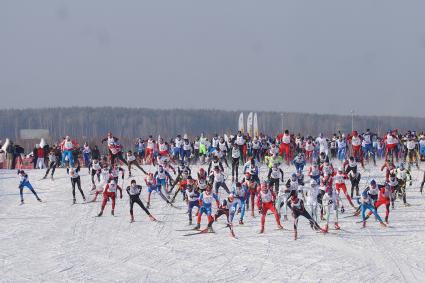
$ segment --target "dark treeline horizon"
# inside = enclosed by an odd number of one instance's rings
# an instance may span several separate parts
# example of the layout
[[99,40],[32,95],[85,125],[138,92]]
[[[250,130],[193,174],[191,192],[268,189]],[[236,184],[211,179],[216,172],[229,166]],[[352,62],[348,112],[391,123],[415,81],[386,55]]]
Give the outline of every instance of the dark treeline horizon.
[[[9,138],[15,140],[20,138],[19,133],[21,129],[49,129],[51,139],[58,139],[67,135],[79,139],[87,139],[105,136],[109,130],[117,137],[135,138],[160,135],[167,138],[173,137],[177,134],[199,135],[204,132],[210,135],[216,133],[221,135],[225,133],[236,133],[238,126],[238,119],[240,112],[244,112],[245,124],[246,129],[246,118],[250,111],[234,111],[198,109],[157,109],[113,107],[54,107],[56,108],[28,109],[8,109],[0,110],[0,139]],[[352,123],[351,115],[337,115],[283,112],[269,112],[257,111],[260,132],[270,135],[275,135],[284,129],[304,135],[317,135],[321,133],[330,135],[339,131],[346,133],[351,131]],[[412,130],[423,131],[425,126],[425,118],[416,117],[354,116],[354,129],[362,132],[369,128],[376,133],[382,135],[389,129],[398,129],[402,131]]]

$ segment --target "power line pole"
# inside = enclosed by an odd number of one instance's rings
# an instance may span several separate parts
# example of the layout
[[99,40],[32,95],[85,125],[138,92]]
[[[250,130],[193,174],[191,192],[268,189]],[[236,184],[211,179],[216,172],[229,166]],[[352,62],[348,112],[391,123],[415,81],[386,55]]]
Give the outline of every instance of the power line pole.
[[352,119],[351,123],[352,121],[351,125],[352,133],[354,130],[354,117],[355,111],[353,110],[351,110]]

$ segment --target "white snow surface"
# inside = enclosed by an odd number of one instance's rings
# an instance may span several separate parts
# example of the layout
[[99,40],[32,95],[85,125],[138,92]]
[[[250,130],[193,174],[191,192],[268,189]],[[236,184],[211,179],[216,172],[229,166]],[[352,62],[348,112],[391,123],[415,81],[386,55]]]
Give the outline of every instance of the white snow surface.
[[[423,171],[412,169],[413,186],[408,187],[407,197],[412,206],[404,207],[399,199],[396,203],[396,208],[390,212],[390,228],[381,228],[378,222],[371,218],[366,228],[361,230],[358,217],[344,217],[353,212],[343,195],[343,201],[348,209],[340,218],[341,231],[332,230],[326,235],[312,231],[304,217],[299,222],[299,240],[293,241],[293,231],[277,231],[273,215],[267,215],[265,234],[259,235],[259,215],[253,218],[247,212],[244,226],[235,224],[236,240],[230,237],[223,218],[213,225],[216,233],[184,237],[187,232],[176,230],[189,229],[186,208],[179,194],[177,198],[178,209],[167,206],[158,195],[153,195],[151,213],[161,222],[151,222],[139,207],[135,206],[136,223],[129,223],[129,203],[127,194],[117,201],[115,217],[110,215],[111,205],[109,201],[102,217],[95,217],[99,211],[101,196],[96,203],[83,203],[77,189],[77,205],[72,205],[71,183],[64,169],[57,169],[54,180],[41,180],[45,170],[27,170],[31,182],[43,201],[39,204],[29,190],[25,189],[25,204],[21,206],[16,171],[0,170],[0,282],[425,282],[425,211],[424,198],[419,192]],[[383,182],[383,173],[371,164],[366,166],[366,170],[360,169],[363,176],[361,190],[372,177]],[[86,168],[81,171],[83,188],[89,199],[90,177]],[[292,230],[292,216],[282,224],[285,228]],[[137,170],[135,180],[141,185],[144,176]],[[284,165],[285,180],[294,169]],[[379,210],[381,217],[386,214],[383,206]],[[130,179],[126,178],[123,186],[129,185]],[[266,168],[262,166],[262,176],[266,175]],[[142,195],[145,202],[147,195],[146,189]],[[198,166],[193,166],[192,172],[197,172]],[[206,225],[205,215],[202,220],[202,226]],[[153,168],[146,166],[153,173]]]

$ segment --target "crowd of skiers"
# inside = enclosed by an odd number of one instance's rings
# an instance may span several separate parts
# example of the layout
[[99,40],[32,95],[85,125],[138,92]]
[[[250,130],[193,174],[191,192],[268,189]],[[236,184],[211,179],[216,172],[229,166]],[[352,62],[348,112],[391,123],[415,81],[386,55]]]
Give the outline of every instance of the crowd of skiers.
[[[363,228],[372,213],[382,226],[389,224],[389,215],[398,196],[407,207],[406,187],[413,182],[410,172],[412,165],[419,169],[419,162],[425,158],[425,136],[412,131],[402,134],[393,129],[381,138],[368,129],[363,133],[353,131],[348,134],[337,133],[328,138],[321,134],[314,138],[291,134],[287,130],[275,136],[260,135],[252,137],[239,131],[236,135],[213,135],[210,139],[204,134],[192,139],[179,135],[167,141],[160,137],[156,139],[150,136],[146,139],[138,139],[133,150],[129,149],[125,151],[118,138],[109,133],[100,143],[106,146],[108,154],[102,156],[97,145],[89,146],[86,142],[82,147],[68,136],[54,146],[36,146],[34,153],[36,168],[46,169],[44,179],[49,176],[53,179],[56,168],[65,167],[71,179],[73,202],[76,202],[75,188],[86,202],[86,197],[81,187],[80,170],[86,166],[91,177],[93,201],[101,194],[103,199],[98,216],[102,216],[109,200],[113,215],[117,197],[123,196],[119,178],[124,179],[126,170],[131,179],[134,166],[145,174],[144,184],[139,184],[133,179],[125,190],[130,197],[130,221],[134,221],[133,205],[138,204],[152,220],[156,220],[149,211],[152,193],[158,194],[168,205],[175,206],[177,196],[181,194],[183,204],[187,206],[188,221],[191,226],[195,215],[195,228],[199,233],[212,232],[212,225],[219,218],[225,215],[227,226],[234,237],[235,233],[233,221],[235,217],[239,218],[238,225],[244,225],[245,214],[249,213],[253,217],[260,214],[260,232],[264,233],[266,216],[270,211],[274,216],[277,228],[281,230],[284,222],[289,221],[288,214],[292,215],[293,221],[294,238],[297,239],[298,218],[302,216],[308,219],[312,229],[327,234],[332,223],[335,230],[340,229],[339,216],[347,210],[342,197],[353,210],[352,215],[361,217]],[[384,159],[382,169],[385,181],[379,184],[376,180],[366,180],[366,187],[360,187],[366,163],[376,167],[376,159]],[[41,202],[29,181],[28,174],[19,169],[21,200],[23,204],[22,188],[28,187]],[[139,198],[145,186],[148,193],[146,206]],[[207,228],[200,229],[203,214],[207,216]],[[385,206],[385,216],[383,220],[378,213],[378,207]],[[289,178],[285,178],[283,167],[293,171]],[[200,170],[191,172],[195,163]],[[422,192],[425,180],[425,173],[420,188]],[[154,168],[153,173],[147,168]]]

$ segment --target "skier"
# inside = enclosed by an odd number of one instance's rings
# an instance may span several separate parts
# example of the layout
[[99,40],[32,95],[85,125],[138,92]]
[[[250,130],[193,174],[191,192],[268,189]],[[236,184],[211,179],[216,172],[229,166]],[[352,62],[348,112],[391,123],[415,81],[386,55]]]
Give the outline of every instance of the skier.
[[154,152],[155,144],[156,146],[155,141],[151,135],[150,135],[146,143],[145,158],[144,156],[145,160],[146,163],[150,163],[154,165],[155,163]]
[[371,155],[373,160],[374,165],[376,166],[376,161],[375,154],[372,141],[373,139],[376,135],[372,133],[371,133],[370,129],[368,129],[365,131],[367,132],[362,135],[362,150],[364,155],[364,159],[369,160],[369,155]]
[[111,132],[109,132],[106,138],[102,139],[101,141],[102,145],[106,140],[111,162],[111,164],[115,164],[115,160],[118,159],[122,161],[123,163],[127,165],[127,161],[123,158],[122,153],[122,147],[118,142],[118,138],[113,136]]
[[254,205],[255,201],[255,197],[257,194],[257,187],[256,183],[251,177],[251,176],[250,172],[246,172],[244,177],[241,182],[242,186],[246,186],[245,187],[248,192],[248,195],[246,199],[246,207],[248,211],[251,203],[251,216],[254,217],[254,211],[255,207]]
[[199,203],[200,209],[198,213],[197,224],[195,228],[193,229],[198,230],[199,230],[202,216],[204,213],[207,215],[208,223],[206,230],[205,229],[202,231],[206,231],[213,232],[212,225],[213,221],[212,210],[212,205],[213,201],[215,201],[218,209],[220,204],[219,201],[218,195],[212,192],[212,187],[208,184],[205,191],[201,193],[199,199]]
[[200,195],[199,189],[197,187],[189,186],[186,192],[188,203],[188,209],[189,225],[192,225],[192,211],[194,207],[197,207],[197,213],[199,213],[200,209],[199,199]]
[[124,169],[118,166],[117,163],[112,163],[111,167],[109,172],[112,179],[114,179],[117,184],[118,184],[118,181],[120,173],[121,171],[121,179],[124,180]]
[[90,167],[91,169],[91,180],[93,188],[97,187],[96,186],[95,183],[94,176],[98,176],[97,177],[98,182],[100,182],[100,172],[102,168],[98,159],[93,159]]
[[351,184],[351,199],[353,199],[354,195],[354,191],[356,192],[356,196],[359,196],[359,185],[361,178],[361,174],[358,172],[354,173],[354,171],[352,170],[350,170],[347,176],[349,177]]
[[362,147],[362,138],[358,133],[357,131],[353,131],[352,134],[351,140],[352,152],[352,156],[353,156],[355,160],[360,162],[362,166],[363,169],[364,167],[362,150],[361,145]]
[[273,164],[272,168],[269,169],[268,175],[267,177],[269,181],[269,185],[272,187],[274,187],[275,193],[276,194],[278,194],[279,190],[280,180],[283,184],[284,180],[284,174],[282,170],[278,166],[278,164]]
[[73,155],[72,154],[73,148],[77,146],[77,145],[74,141],[73,142],[69,136],[65,136],[67,137],[62,141],[60,145],[62,152],[62,158],[61,162],[62,166],[65,164],[66,160],[67,159],[71,167],[74,165]]
[[257,190],[258,193],[257,204],[259,211],[261,214],[261,224],[260,233],[264,233],[265,224],[265,220],[268,210],[269,210],[274,214],[276,222],[278,229],[283,229],[282,224],[281,226],[280,219],[279,214],[278,214],[274,205],[274,204],[276,197],[272,189],[270,189],[266,182],[262,182],[258,189]]
[[320,133],[318,137],[316,139],[316,144],[319,145],[319,153],[324,153],[327,158],[329,152],[328,145],[328,140],[324,137],[322,133]]
[[239,203],[239,200],[235,198],[233,194],[229,194],[227,198],[222,201],[217,211],[214,216],[213,221],[217,221],[217,219],[223,215],[227,216],[226,217],[227,223],[227,227],[229,227],[230,231],[232,237],[236,237],[233,228],[233,220],[234,216],[237,212],[237,208]]
[[371,211],[372,212],[383,227],[386,227],[386,225],[382,220],[376,210],[372,204],[372,200],[369,194],[369,187],[362,192],[360,201],[360,205],[362,221],[362,227],[365,228],[366,226],[366,216],[365,214],[367,209]]
[[57,162],[58,162],[56,154],[54,150],[51,150],[49,153],[48,157],[49,161],[49,165],[47,169],[44,177],[42,178],[45,179],[46,179],[51,169],[51,178],[53,181],[53,176],[56,168],[57,166]]
[[290,161],[290,156],[291,146],[290,148],[291,142],[291,137],[288,130],[285,130],[281,138],[281,141],[279,149],[279,155],[285,158],[288,166]]
[[147,208],[150,208],[151,200],[151,196],[152,192],[154,192],[158,193],[163,200],[166,201],[167,204],[172,204],[162,192],[161,187],[156,181],[153,174],[152,173],[148,173],[148,176],[144,179],[146,184],[148,188],[148,195]]
[[[353,203],[349,194],[348,194],[345,182],[348,178],[348,177],[343,171],[342,167],[340,167],[337,172],[334,176],[333,178],[335,181],[335,187],[338,193],[339,194],[340,194],[340,190],[342,190],[348,201],[350,205],[354,208],[355,208],[354,204]],[[344,207],[342,203],[341,204],[341,211],[343,214],[344,210]]]
[[313,162],[312,166],[310,166],[308,174],[309,177],[314,180],[318,183],[320,182],[321,173],[319,165],[318,166],[317,162]]
[[315,180],[311,180],[310,184],[310,188],[307,189],[307,206],[309,209],[311,217],[317,222],[318,220],[318,215],[317,211],[318,207],[318,198],[320,190],[319,186]]
[[337,156],[339,161],[343,162],[346,158],[347,149],[347,145],[346,141],[345,136],[343,133],[342,135],[340,135],[337,141],[336,140],[338,150],[337,151]]
[[161,190],[164,190],[167,194],[168,195],[169,193],[167,189],[167,180],[169,180],[169,182],[172,182],[172,178],[170,174],[166,171],[162,165],[160,165],[159,164],[158,169],[154,174],[154,178],[156,181],[156,183],[159,187],[160,185]]
[[[231,156],[232,154],[232,182],[238,181],[239,167],[239,160],[241,156],[241,153],[239,148],[237,144],[235,143],[234,142],[232,149]],[[236,180],[235,178],[236,176]]]
[[69,171],[69,175],[71,180],[72,190],[73,200],[73,204],[77,203],[76,202],[75,190],[76,184],[80,193],[83,198],[83,201],[86,202],[86,199],[84,193],[81,188],[81,182],[80,175],[78,174],[80,170],[80,167],[75,168],[71,167]]
[[[137,185],[135,179],[131,180],[130,186],[127,187],[126,190],[130,198],[130,214],[131,218],[130,222],[134,222],[134,220],[133,207],[135,203],[139,205],[145,212],[149,217],[151,221],[157,221],[154,216],[153,217],[147,208],[146,208],[140,198],[141,190],[142,192],[142,187],[141,185]],[[113,201],[113,208],[114,206],[114,199]],[[121,199],[122,197],[122,192],[121,194]]]
[[197,173],[197,182],[199,190],[202,192],[204,191],[207,184],[207,175],[205,170],[201,167]]
[[20,190],[21,204],[24,204],[23,192],[23,188],[26,187],[31,191],[39,202],[43,202],[42,201],[38,196],[33,187],[29,181],[29,178],[27,174],[22,170],[18,170],[18,175],[20,178],[19,188]]
[[127,162],[129,174],[129,178],[133,177],[132,176],[131,171],[131,166],[133,165],[140,169],[146,176],[147,174],[147,173],[139,164],[136,158],[136,157],[131,150],[129,150],[126,155]]
[[[388,183],[385,183],[385,185],[379,185],[379,193],[378,200],[373,204],[377,212],[379,210],[378,209],[381,205],[385,205],[386,213],[385,220],[386,224],[390,223],[388,221],[390,209],[391,198],[392,192],[393,194],[391,187]],[[369,210],[369,212],[365,219],[366,220],[371,216],[373,212]]]
[[299,199],[296,193],[292,193],[291,198],[288,204],[288,205],[292,211],[292,215],[294,219],[294,240],[297,240],[298,236],[297,229],[299,216],[304,216],[310,223],[311,228],[314,230],[319,231],[323,231],[321,227],[319,225],[306,210],[304,206],[304,203],[302,199]]
[[329,222],[331,214],[332,212],[334,215],[334,226],[336,230],[339,230],[340,228],[338,221],[338,204],[341,200],[339,195],[335,189],[334,189],[330,186],[328,186],[322,199],[322,203],[325,208],[326,214],[326,224],[324,229],[323,229],[326,234],[328,231],[329,226]]
[[[242,225],[245,223],[243,222],[246,208],[246,203],[248,196],[248,192],[246,186],[242,186],[241,182],[236,182],[231,194],[235,197],[237,203],[235,205],[235,209],[238,208],[237,212],[238,211],[240,210],[240,217],[239,224]],[[233,220],[235,212],[233,212],[233,217],[232,215],[231,220]]]
[[101,206],[101,210],[98,215],[98,217],[102,216],[103,214],[104,209],[109,199],[113,200],[112,201],[112,207],[111,214],[114,216],[115,203],[117,188],[120,192],[120,197],[122,200],[122,191],[121,187],[117,185],[116,181],[112,178],[109,183],[106,186],[103,192],[103,201]]
[[295,167],[297,172],[302,172],[306,163],[305,158],[303,153],[298,153],[298,154],[292,161],[292,163]]
[[398,184],[397,189],[397,193],[400,198],[402,198],[403,202],[405,206],[411,205],[407,203],[406,198],[406,187],[409,180],[409,182],[410,187],[412,184],[412,178],[409,170],[405,168],[404,163],[401,163],[395,172]]
[[89,167],[90,162],[90,158],[91,150],[87,142],[85,142],[82,149],[83,157],[84,161],[84,165],[87,167]]
[[95,202],[97,200],[97,196],[100,194],[102,194],[104,189],[111,179],[114,179],[110,176],[109,169],[105,164],[104,167],[99,170],[99,182],[97,186],[94,184],[93,183],[92,193],[94,190],[95,194],[95,195],[91,202]]
[[218,194],[218,191],[221,186],[229,195],[230,193],[230,192],[225,182],[226,177],[225,176],[218,166],[215,166],[213,173],[212,171],[209,177],[211,185],[212,184],[214,183],[215,193]]
[[413,135],[409,135],[408,137],[408,141],[406,142],[407,154],[407,158],[406,160],[408,164],[408,170],[410,170],[412,164],[415,163],[415,164],[418,170],[419,168],[419,161],[418,163],[419,155],[417,150],[418,148],[418,144]]

